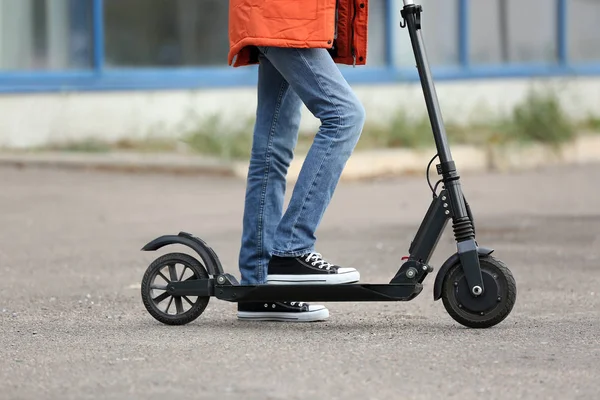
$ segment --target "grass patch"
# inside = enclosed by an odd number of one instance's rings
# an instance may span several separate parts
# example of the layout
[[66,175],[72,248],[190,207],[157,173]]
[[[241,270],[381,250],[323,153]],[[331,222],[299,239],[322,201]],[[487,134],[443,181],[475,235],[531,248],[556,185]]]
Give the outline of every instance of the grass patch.
[[111,152],[112,148],[110,143],[101,141],[96,139],[91,138],[78,141],[68,141],[49,144],[39,148],[35,148],[34,151],[47,151],[70,152],[99,153]]
[[[577,126],[568,116],[562,108],[558,95],[551,91],[538,91],[531,89],[524,100],[515,106],[509,115],[484,123],[462,126],[446,123],[445,127],[449,144],[468,144],[476,146],[496,146],[511,143],[540,143],[554,146],[558,146],[574,139],[577,133]],[[382,148],[421,148],[434,146],[433,136],[430,122],[426,115],[416,119],[408,117],[401,109],[387,125],[371,126],[367,125],[358,146],[359,149]],[[590,117],[586,123],[587,128],[600,131],[600,118]]]
[[433,141],[430,124],[427,118],[411,119],[401,109],[386,125],[378,124],[366,124],[356,149],[391,148],[422,148],[432,145]]
[[583,121],[582,126],[582,128],[596,133],[600,133],[600,117],[592,115],[590,115]]
[[499,130],[505,132],[507,141],[528,142],[535,142],[557,146],[574,139],[576,135],[576,131],[575,124],[571,121],[562,108],[560,102],[559,97],[554,92],[548,91],[539,91],[531,90],[523,101],[514,108],[511,117],[501,122]]
[[118,141],[113,144],[113,149],[125,151],[127,150],[131,151],[152,152],[175,152],[180,148],[177,140],[166,138],[150,138],[152,139],[140,140],[133,140],[123,139]]
[[91,138],[78,141],[68,141],[53,143],[33,149],[35,151],[79,152],[84,153],[106,153],[114,151],[156,152],[173,152],[177,150],[178,146],[176,140],[158,138],[138,139],[124,139],[111,142]]
[[251,152],[253,126],[254,122],[253,119],[249,119],[239,127],[232,129],[225,124],[220,116],[214,114],[198,124],[196,128],[183,135],[182,140],[195,153],[229,159],[249,159]]

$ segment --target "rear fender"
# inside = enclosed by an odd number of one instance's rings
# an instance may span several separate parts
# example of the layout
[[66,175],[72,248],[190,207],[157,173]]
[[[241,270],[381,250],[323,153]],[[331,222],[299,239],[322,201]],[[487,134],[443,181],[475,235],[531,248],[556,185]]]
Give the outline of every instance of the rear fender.
[[195,251],[199,255],[209,274],[209,275],[216,276],[223,274],[223,269],[219,259],[214,250],[201,239],[189,233],[181,232],[177,235],[166,235],[158,237],[145,245],[141,250],[144,251],[155,251],[160,249],[165,246],[173,244],[180,244],[188,247]]

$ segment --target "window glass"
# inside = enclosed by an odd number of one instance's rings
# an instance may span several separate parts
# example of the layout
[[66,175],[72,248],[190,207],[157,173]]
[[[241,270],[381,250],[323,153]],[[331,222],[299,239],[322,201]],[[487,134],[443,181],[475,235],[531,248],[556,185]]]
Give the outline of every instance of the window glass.
[[556,4],[547,0],[530,0],[526,1],[512,0],[478,0],[470,2],[470,59],[472,64],[493,64],[539,62],[555,62],[557,58],[556,33]]
[[367,58],[368,66],[380,66],[385,65],[386,59],[386,49],[387,45],[386,30],[386,18],[387,13],[386,8],[386,4],[387,0],[369,0],[369,10],[368,41]]
[[600,61],[600,1],[596,0],[568,0],[568,33],[569,57],[574,61]]
[[[420,0],[419,4],[423,6],[422,23],[423,28],[422,33],[429,62],[432,66],[457,65],[459,52],[458,43],[458,0]],[[402,29],[398,26],[401,20],[400,11],[403,7],[403,0],[391,0],[393,4],[393,11],[395,16],[392,28],[392,48],[394,61],[397,66],[414,68],[415,60],[407,28]]]
[[92,0],[0,0],[0,70],[57,70],[91,68],[93,58],[92,17]]
[[[228,0],[104,0],[105,8],[105,26],[106,62],[108,67],[220,66],[227,65],[227,56],[229,49],[228,26]],[[369,4],[369,65],[379,65],[385,62],[385,4],[386,0],[371,0]]]
[[228,49],[228,1],[224,0],[104,0],[105,12],[105,42],[107,67],[145,67],[226,65]]

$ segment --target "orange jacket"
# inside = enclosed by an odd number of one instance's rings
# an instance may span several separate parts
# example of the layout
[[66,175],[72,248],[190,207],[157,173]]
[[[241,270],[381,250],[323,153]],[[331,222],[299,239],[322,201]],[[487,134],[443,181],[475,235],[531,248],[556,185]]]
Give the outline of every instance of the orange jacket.
[[230,48],[227,62],[235,67],[258,63],[256,46],[308,48],[329,48],[335,62],[342,64],[365,65],[367,55],[368,0],[229,0],[229,34]]

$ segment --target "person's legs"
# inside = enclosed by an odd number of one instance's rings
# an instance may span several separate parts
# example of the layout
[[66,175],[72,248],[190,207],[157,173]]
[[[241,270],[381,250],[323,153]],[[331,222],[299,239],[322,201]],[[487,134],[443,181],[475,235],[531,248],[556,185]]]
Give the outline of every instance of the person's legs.
[[[253,285],[265,283],[269,260],[276,228],[282,217],[288,167],[293,157],[294,148],[296,144],[301,114],[302,101],[273,65],[261,55],[259,67],[258,92],[258,102],[249,169],[247,179],[241,248],[239,256],[239,266],[242,285]],[[328,310],[322,305],[310,305],[299,302],[244,302],[238,304],[238,318],[252,320],[309,321],[323,320],[329,316]]]
[[293,157],[293,150],[296,144],[300,121],[302,101],[270,61],[261,55],[258,71],[258,100],[252,147],[247,180],[241,249],[239,257],[239,266],[241,274],[241,283],[245,285],[263,284],[266,280],[267,269],[276,228],[282,218],[286,183],[286,176],[289,165]]
[[[243,284],[261,284],[265,279],[269,283],[349,283],[359,281],[359,272],[351,268],[340,268],[324,261],[318,253],[314,253],[315,232],[333,195],[343,169],[359,138],[364,124],[364,109],[325,49],[260,48],[263,55],[259,68],[259,103],[247,192],[240,266]],[[282,216],[286,174],[297,138],[301,101],[322,123],[302,168],[286,213]],[[314,321],[329,317],[327,308],[294,302],[238,303],[238,317],[244,319],[300,321]],[[264,277],[266,260],[269,260],[268,276]]]
[[293,191],[289,205],[275,232],[267,283],[349,283],[358,281],[360,276],[354,268],[340,268],[324,261],[315,250],[315,233],[331,200],[343,170],[358,141],[364,125],[365,110],[326,49],[267,48],[266,56],[312,113],[321,121],[321,126],[308,153]]

